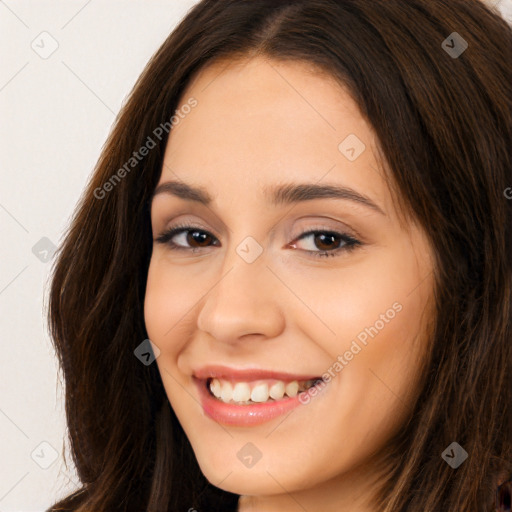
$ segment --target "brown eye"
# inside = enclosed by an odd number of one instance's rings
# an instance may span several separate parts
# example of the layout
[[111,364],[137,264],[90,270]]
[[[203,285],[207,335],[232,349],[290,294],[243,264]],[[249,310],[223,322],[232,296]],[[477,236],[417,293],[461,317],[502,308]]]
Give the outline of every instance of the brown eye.
[[341,238],[336,242],[336,236],[331,234],[327,234],[321,233],[322,234],[315,235],[314,238],[315,245],[321,250],[329,250],[336,249],[340,242],[342,242]]
[[172,249],[181,250],[186,250],[207,247],[210,245],[218,245],[218,240],[211,234],[205,230],[189,226],[177,226],[168,230],[155,239],[156,242],[169,245]]
[[[322,230],[313,230],[302,234],[296,241],[308,240],[308,243],[304,243],[302,249],[315,256],[334,256],[343,251],[353,250],[357,246],[363,244],[354,238],[344,233]],[[292,246],[300,248],[297,243]]]
[[212,238],[209,234],[203,231],[195,230],[188,230],[186,238],[187,243],[192,246],[196,244],[201,247],[206,246],[211,242]]

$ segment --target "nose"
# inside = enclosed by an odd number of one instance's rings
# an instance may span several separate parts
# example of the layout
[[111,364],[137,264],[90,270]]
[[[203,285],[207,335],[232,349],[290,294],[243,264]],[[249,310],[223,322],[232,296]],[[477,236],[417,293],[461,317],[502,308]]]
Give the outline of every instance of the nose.
[[208,334],[217,341],[233,345],[243,339],[248,340],[256,336],[261,339],[275,338],[284,330],[284,317],[276,288],[279,282],[271,271],[267,268],[265,260],[261,255],[256,261],[247,264],[233,251],[234,255],[226,260],[221,276],[206,295],[197,319],[197,325],[198,329]]

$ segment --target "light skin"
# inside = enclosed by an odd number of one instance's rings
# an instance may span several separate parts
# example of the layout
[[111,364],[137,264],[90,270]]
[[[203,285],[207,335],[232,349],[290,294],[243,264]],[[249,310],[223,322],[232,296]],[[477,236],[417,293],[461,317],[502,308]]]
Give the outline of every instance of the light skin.
[[[183,94],[182,105],[191,97],[197,98],[198,105],[174,127],[168,141],[159,185],[172,180],[203,188],[213,199],[208,205],[163,192],[153,196],[151,218],[154,239],[180,221],[212,235],[204,244],[183,232],[172,239],[185,250],[173,250],[169,244],[154,242],[145,298],[145,319],[148,336],[161,350],[157,363],[167,396],[190,441],[203,473],[213,485],[241,495],[239,511],[370,512],[369,499],[379,477],[374,467],[380,451],[403,424],[412,405],[426,351],[433,287],[433,252],[424,232],[411,220],[401,223],[377,158],[375,134],[345,89],[332,79],[303,63],[254,58],[214,64],[202,70]],[[396,303],[402,307],[352,358],[309,403],[262,424],[248,427],[221,425],[204,414],[192,375],[193,369],[209,364],[221,364],[236,368],[260,368],[297,374],[322,375],[331,367],[364,329],[374,325]],[[270,199],[273,186],[304,183],[349,187],[369,199],[376,207],[346,198],[320,198],[274,205]],[[351,133],[367,147],[354,161],[350,161],[338,146]],[[249,235],[264,251],[250,264],[237,253],[237,248]],[[263,455],[252,468],[243,465],[236,454],[250,441]],[[352,250],[343,250],[344,240],[320,238],[325,232],[347,234],[361,242]],[[317,257],[317,253],[338,250],[336,257]],[[299,240],[302,234],[312,229],[319,233]]]

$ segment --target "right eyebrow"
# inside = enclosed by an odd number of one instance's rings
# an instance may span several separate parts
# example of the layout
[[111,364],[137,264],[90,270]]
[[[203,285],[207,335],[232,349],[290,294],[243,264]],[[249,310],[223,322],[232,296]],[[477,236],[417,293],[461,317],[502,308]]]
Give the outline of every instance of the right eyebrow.
[[200,202],[205,205],[209,205],[213,200],[209,193],[203,187],[198,187],[175,181],[168,181],[157,186],[151,197],[150,201],[151,203],[156,195],[164,193],[176,196],[182,199]]

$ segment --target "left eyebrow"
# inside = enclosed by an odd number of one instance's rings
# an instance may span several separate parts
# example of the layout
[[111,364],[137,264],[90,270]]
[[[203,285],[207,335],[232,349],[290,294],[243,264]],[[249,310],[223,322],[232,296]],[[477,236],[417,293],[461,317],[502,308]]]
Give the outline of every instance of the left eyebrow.
[[264,189],[266,194],[270,195],[272,205],[289,204],[321,198],[330,198],[348,200],[362,204],[384,215],[386,215],[382,209],[373,201],[368,197],[348,187],[331,184],[322,184],[322,185],[307,183],[299,184],[292,183],[288,184],[283,184],[276,187],[265,187]]
[[[368,197],[348,187],[331,184],[320,184],[304,183],[301,184],[291,183],[274,186],[268,186],[264,187],[264,194],[268,197],[270,197],[269,202],[274,206],[303,202],[321,198],[328,199],[337,199],[353,201],[366,206],[383,215],[386,215],[382,209],[373,201]],[[150,199],[150,203],[156,195],[163,193],[173,195],[186,200],[195,201],[205,205],[209,205],[214,201],[205,188],[189,185],[183,182],[169,181],[157,186]]]

